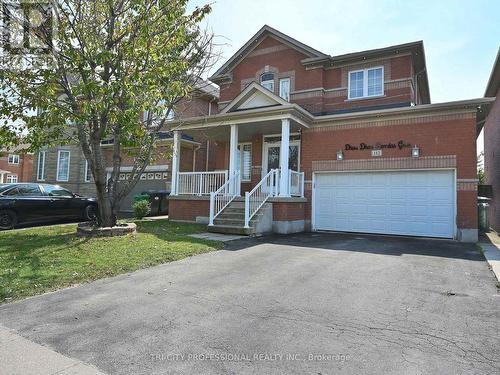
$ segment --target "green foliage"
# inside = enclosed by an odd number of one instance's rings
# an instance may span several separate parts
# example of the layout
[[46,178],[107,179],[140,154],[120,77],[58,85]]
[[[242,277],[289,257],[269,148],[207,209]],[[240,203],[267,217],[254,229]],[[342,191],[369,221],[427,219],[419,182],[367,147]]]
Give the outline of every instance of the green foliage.
[[148,215],[151,211],[151,205],[149,201],[147,200],[140,200],[133,203],[134,217],[138,219],[142,219]]
[[477,157],[477,177],[478,175],[479,184],[485,184],[486,182],[486,180],[484,168],[484,152],[481,152]]
[[[159,132],[166,129],[166,119],[178,101],[190,95],[202,76],[213,62],[212,35],[200,30],[200,23],[211,10],[209,4],[188,12],[187,6],[188,0],[55,0],[50,2],[54,7],[57,21],[53,52],[41,62],[22,55],[13,57],[8,69],[0,69],[0,118],[12,120],[0,125],[0,144],[5,148],[28,142],[31,152],[45,146],[66,143],[79,143],[92,172],[99,202],[99,225],[112,226],[116,221],[115,211],[121,201],[132,189],[151,160]],[[124,148],[133,148],[133,162],[130,179],[118,182]],[[113,139],[112,172],[108,179],[106,168],[107,162],[101,150],[101,140]],[[53,40],[50,30],[41,29],[36,36],[43,40]]]

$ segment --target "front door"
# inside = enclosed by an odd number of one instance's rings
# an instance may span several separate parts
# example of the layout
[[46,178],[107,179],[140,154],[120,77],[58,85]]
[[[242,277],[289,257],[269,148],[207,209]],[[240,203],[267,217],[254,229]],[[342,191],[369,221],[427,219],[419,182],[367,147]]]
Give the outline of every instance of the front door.
[[[264,137],[262,177],[263,177],[272,169],[280,169],[280,164],[281,136],[272,136],[270,137]],[[291,134],[289,146],[289,169],[295,171],[299,171],[300,163],[300,136]]]
[[[264,143],[263,177],[272,169],[280,169],[280,153],[281,143]],[[300,153],[300,143],[295,141],[290,143],[289,150],[289,169],[295,171],[299,171]]]

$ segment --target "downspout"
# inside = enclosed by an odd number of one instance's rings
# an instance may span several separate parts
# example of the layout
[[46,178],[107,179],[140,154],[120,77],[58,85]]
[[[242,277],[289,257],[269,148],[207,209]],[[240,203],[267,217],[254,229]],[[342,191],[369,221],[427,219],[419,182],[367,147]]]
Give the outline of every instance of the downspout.
[[[207,172],[209,168],[209,156],[210,144],[209,140],[207,140],[206,155],[206,164],[205,168]],[[215,96],[209,101],[208,106],[208,116],[211,116],[211,111],[212,103],[217,99]]]
[[416,105],[420,104],[419,102],[420,97],[420,93],[418,87],[418,79],[419,75],[426,71],[426,68],[422,69],[422,70],[415,74],[415,99]]
[[197,146],[193,148],[193,164],[192,169],[193,167],[193,172],[195,172],[196,162],[196,152],[200,149],[201,145],[197,145]]
[[210,141],[208,140],[207,139],[206,155],[206,171],[208,171],[209,167],[209,155],[210,145]]

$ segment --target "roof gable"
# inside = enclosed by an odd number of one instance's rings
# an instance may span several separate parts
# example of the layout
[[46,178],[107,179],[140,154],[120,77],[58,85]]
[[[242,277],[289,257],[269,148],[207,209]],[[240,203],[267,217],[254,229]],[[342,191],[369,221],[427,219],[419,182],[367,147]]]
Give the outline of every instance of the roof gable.
[[210,80],[217,80],[217,78],[226,74],[229,72],[251,52],[265,40],[269,36],[286,45],[304,54],[309,58],[316,58],[327,57],[329,56],[313,48],[294,39],[267,25],[265,25],[247,42],[221,67],[210,77]]
[[286,105],[291,104],[255,82],[253,82],[248,86],[224,108],[220,114],[244,110],[267,107],[273,106]]

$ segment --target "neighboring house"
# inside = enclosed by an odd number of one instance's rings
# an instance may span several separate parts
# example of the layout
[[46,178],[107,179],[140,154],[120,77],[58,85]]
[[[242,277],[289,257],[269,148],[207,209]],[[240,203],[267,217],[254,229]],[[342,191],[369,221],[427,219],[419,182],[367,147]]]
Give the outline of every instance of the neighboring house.
[[[174,123],[174,151],[180,147],[181,134],[196,138],[202,135],[215,142],[213,172],[196,175],[177,173],[182,160],[174,157],[170,219],[209,222],[209,230],[222,232],[255,233],[269,232],[288,233],[312,230],[341,231],[454,238],[461,241],[476,241],[478,236],[477,207],[476,139],[492,99],[486,98],[431,104],[423,43],[416,42],[336,56],[324,54],[268,26],[264,26],[209,79],[220,86],[219,114],[195,117]],[[202,191],[192,187],[195,180],[201,180],[208,188]],[[222,173],[226,173],[222,183],[213,183]]]
[[485,93],[485,97],[494,97],[496,99],[492,106],[484,125],[484,170],[487,184],[492,186],[492,201],[489,210],[489,218],[490,226],[496,231],[500,233],[500,49],[499,49],[487,86]]
[[[61,185],[78,194],[89,196],[95,196],[96,190],[87,161],[79,145],[62,145],[42,150],[35,154],[33,177],[34,181]],[[132,211],[133,196],[149,190],[165,190],[170,191],[171,179],[171,154],[172,134],[168,132],[162,132],[153,159],[137,184],[123,201],[120,210],[125,212]],[[183,100],[176,107],[171,119],[181,119],[185,117],[208,115],[217,111],[218,88],[214,84],[200,83],[195,93],[191,98]],[[183,160],[180,166],[181,171],[203,170],[214,167],[207,156],[211,145],[202,137],[197,141],[186,135],[181,140],[182,145],[181,150]],[[122,165],[119,179],[124,180],[128,179],[133,163],[133,159],[130,155],[131,150],[124,150],[122,156]],[[112,140],[102,145],[107,163],[108,174],[112,172]]]
[[23,150],[28,146],[24,145],[8,150],[0,151],[0,183],[30,182],[32,178],[33,162],[33,157],[31,153],[27,153]]

